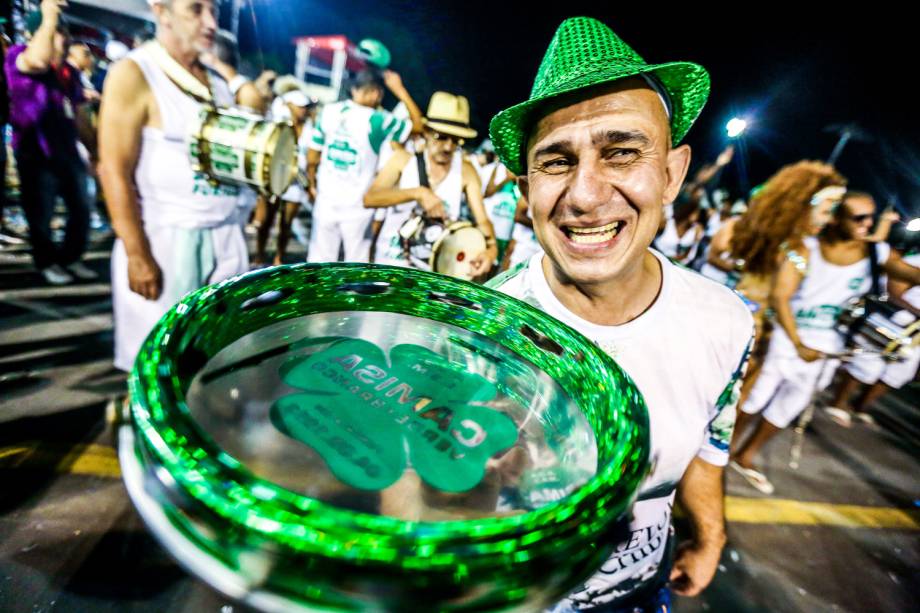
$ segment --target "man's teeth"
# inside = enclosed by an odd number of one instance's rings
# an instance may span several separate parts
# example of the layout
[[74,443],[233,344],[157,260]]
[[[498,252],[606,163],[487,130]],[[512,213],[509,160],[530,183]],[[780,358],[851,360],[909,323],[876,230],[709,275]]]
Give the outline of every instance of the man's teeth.
[[610,240],[617,235],[619,227],[619,222],[613,222],[604,226],[589,228],[583,228],[567,227],[567,234],[572,241],[578,244],[593,244],[602,243]]

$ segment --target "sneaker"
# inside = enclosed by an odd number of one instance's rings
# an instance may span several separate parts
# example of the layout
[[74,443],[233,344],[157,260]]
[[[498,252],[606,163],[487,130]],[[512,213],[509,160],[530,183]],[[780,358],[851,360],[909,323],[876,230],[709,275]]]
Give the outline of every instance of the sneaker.
[[55,264],[40,271],[45,280],[48,284],[58,286],[70,284],[74,281],[74,277],[68,272],[57,264]]
[[856,419],[866,424],[871,426],[876,425],[876,421],[873,416],[869,413],[865,412],[855,412],[853,416]]
[[828,406],[823,409],[833,421],[839,425],[846,428],[851,427],[852,421],[852,416],[849,411],[833,406]]
[[86,281],[89,281],[98,279],[99,275],[94,271],[81,262],[74,262],[66,267],[68,272],[78,279]]
[[772,483],[766,477],[763,473],[752,468],[745,468],[732,459],[730,466],[736,471],[753,487],[762,493],[767,495],[771,495],[775,489]]

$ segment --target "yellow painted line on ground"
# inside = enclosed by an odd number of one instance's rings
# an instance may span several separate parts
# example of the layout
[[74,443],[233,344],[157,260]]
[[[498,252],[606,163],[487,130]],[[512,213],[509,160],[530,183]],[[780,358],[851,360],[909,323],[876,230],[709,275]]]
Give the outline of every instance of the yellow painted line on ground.
[[920,510],[809,502],[786,499],[756,498],[747,498],[726,496],[726,517],[729,522],[738,523],[807,525],[819,525],[852,528],[880,528],[920,530]]
[[[726,496],[726,517],[728,522],[742,524],[831,526],[846,528],[862,528],[920,530],[920,509],[906,509],[809,502],[788,499],[754,498]],[[19,445],[0,448],[0,468],[53,467],[56,472],[110,478],[120,478],[121,474],[115,449],[109,446],[94,444],[82,444],[67,448],[52,446],[35,441],[29,441]]]
[[111,478],[121,478],[121,473],[115,449],[109,446],[94,444],[80,444],[65,448],[58,444],[44,444],[34,440],[15,447],[0,448],[0,468],[53,468],[55,472]]
[[102,477],[121,478],[120,467],[115,449],[110,447],[95,444],[83,446],[83,449],[75,448],[57,465],[70,473],[97,476]]
[[29,451],[30,448],[26,447],[8,447],[6,448],[0,449],[0,459],[7,457],[15,456],[23,453]]

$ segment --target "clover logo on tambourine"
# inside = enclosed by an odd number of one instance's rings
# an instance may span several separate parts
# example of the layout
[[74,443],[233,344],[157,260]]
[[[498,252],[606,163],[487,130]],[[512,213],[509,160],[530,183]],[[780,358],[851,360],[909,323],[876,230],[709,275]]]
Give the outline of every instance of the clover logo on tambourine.
[[278,430],[314,449],[325,461],[330,471],[342,482],[359,489],[381,490],[395,483],[410,465],[427,485],[446,492],[465,492],[477,486],[484,477],[488,458],[513,446],[519,433],[510,417],[482,404],[496,397],[496,385],[426,348],[411,344],[396,345],[389,351],[389,361],[382,348],[361,339],[344,339],[314,354],[287,361],[280,371],[283,382],[302,391],[279,398],[271,408],[271,421]]

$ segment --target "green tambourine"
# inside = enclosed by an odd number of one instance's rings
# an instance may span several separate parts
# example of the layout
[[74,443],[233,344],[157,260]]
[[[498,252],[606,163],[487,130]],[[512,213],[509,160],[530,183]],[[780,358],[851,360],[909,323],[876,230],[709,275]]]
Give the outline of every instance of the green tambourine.
[[119,429],[119,456],[129,494],[150,529],[183,566],[224,594],[263,610],[531,610],[557,601],[604,563],[628,519],[628,511],[648,467],[648,420],[644,400],[622,369],[582,335],[524,303],[484,287],[431,273],[374,265],[326,264],[277,267],[247,274],[192,293],[170,310],[146,340],[131,376],[132,405],[128,422]]

